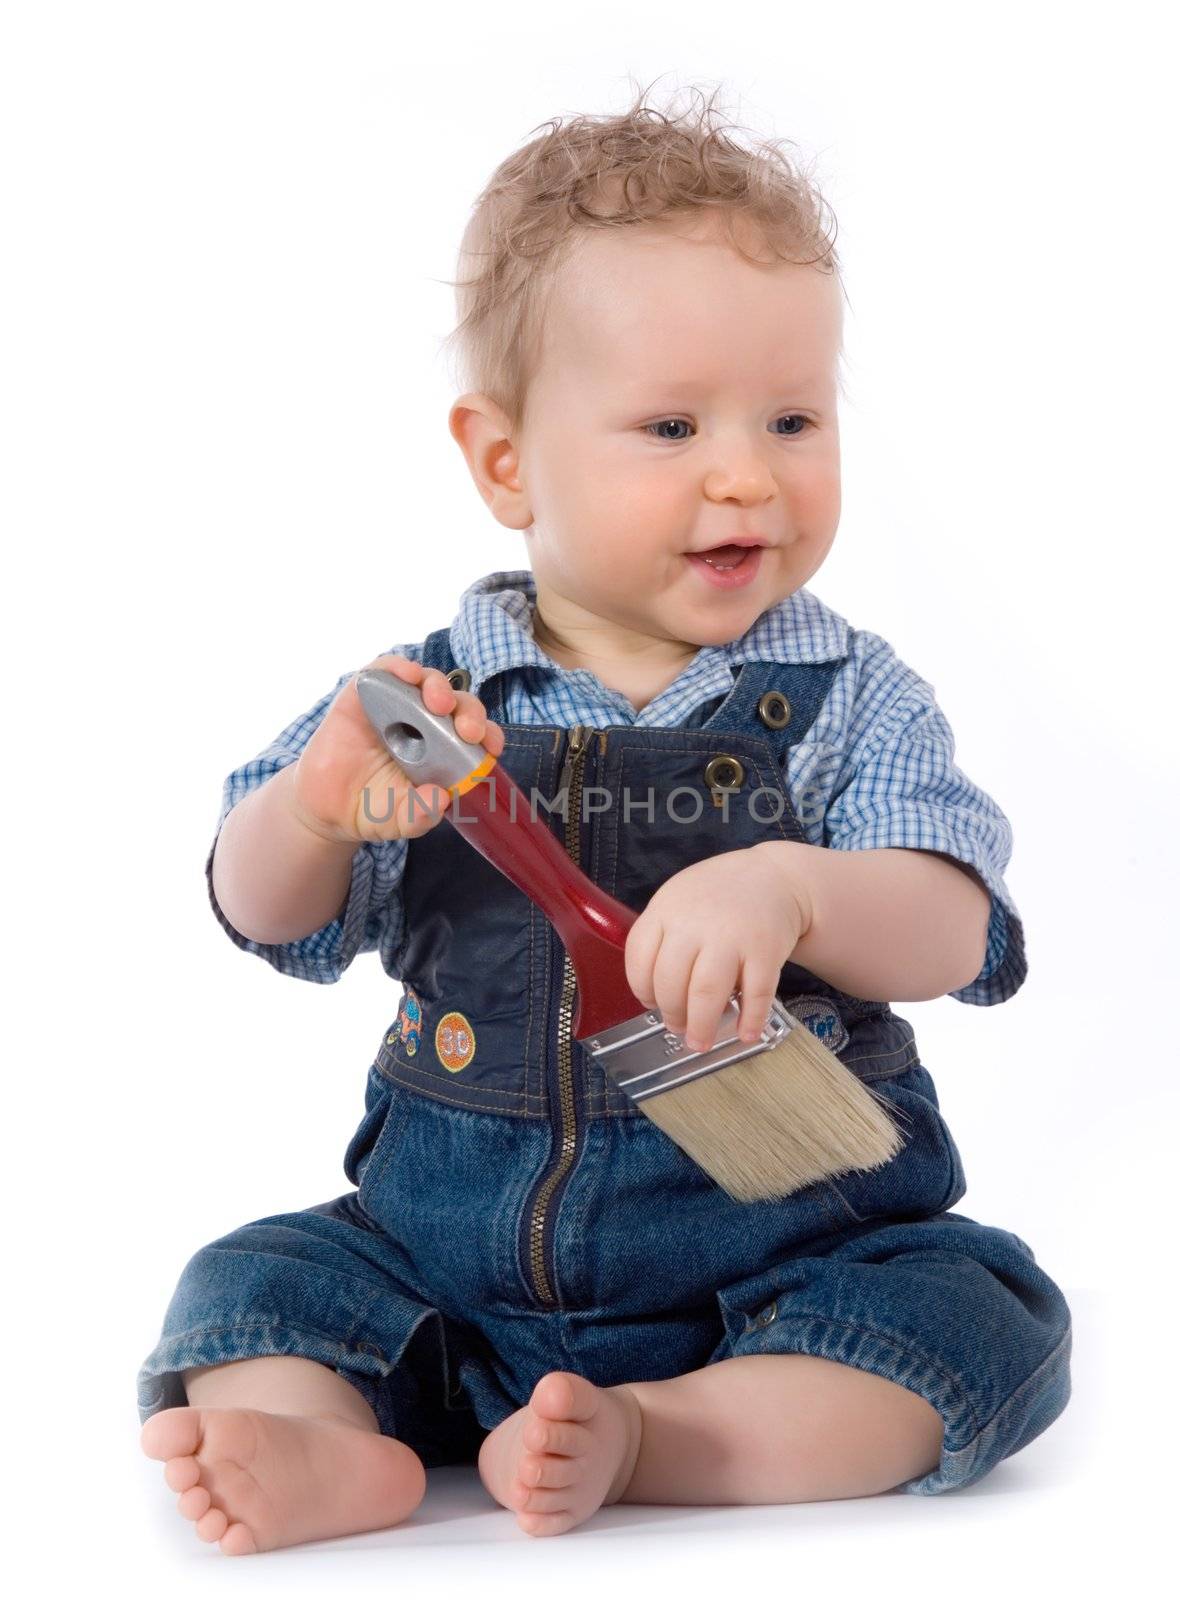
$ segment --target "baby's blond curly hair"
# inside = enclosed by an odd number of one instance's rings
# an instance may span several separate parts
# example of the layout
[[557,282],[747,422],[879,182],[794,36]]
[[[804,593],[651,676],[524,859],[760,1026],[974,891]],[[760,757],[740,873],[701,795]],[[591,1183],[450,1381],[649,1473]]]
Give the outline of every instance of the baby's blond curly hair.
[[734,225],[745,222],[778,260],[799,262],[838,274],[835,217],[810,177],[782,151],[787,139],[759,139],[749,148],[730,136],[735,124],[714,123],[716,91],[673,115],[645,103],[648,91],[640,89],[631,106],[618,115],[578,115],[563,126],[559,117],[538,126],[551,130],[514,151],[497,167],[476,201],[460,245],[459,268],[472,264],[471,275],[446,281],[455,291],[459,322],[442,345],[458,351],[458,388],[486,394],[500,406],[515,431],[523,421],[529,381],[539,362],[545,311],[553,280],[580,235],[591,229],[622,227],[708,211],[734,249],[750,260]]

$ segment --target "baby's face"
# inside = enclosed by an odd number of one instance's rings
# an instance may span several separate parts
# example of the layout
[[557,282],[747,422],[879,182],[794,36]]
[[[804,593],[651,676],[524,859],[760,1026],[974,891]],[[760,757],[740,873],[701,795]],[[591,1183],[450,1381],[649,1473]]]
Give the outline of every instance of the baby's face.
[[[835,536],[840,510],[837,391],[843,305],[836,275],[793,264],[751,265],[702,224],[647,228],[588,233],[554,285],[540,370],[530,386],[526,424],[518,442],[519,468],[533,522],[526,532],[539,597],[567,618],[600,617],[627,633],[704,645],[736,639],[761,613],[800,587],[820,566]],[[765,540],[745,583],[721,588],[691,555],[746,534]]]

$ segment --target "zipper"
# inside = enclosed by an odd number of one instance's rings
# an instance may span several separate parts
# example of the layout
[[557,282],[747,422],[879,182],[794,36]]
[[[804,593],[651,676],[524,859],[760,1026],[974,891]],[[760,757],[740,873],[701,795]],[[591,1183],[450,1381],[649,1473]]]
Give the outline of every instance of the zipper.
[[[557,1304],[544,1260],[544,1233],[552,1197],[573,1164],[578,1140],[578,1129],[573,1077],[572,1022],[576,981],[572,962],[563,947],[562,980],[557,1029],[560,1132],[557,1162],[538,1188],[529,1223],[529,1261],[534,1291],[539,1300],[550,1306]],[[580,863],[580,817],[584,760],[593,729],[578,723],[570,732],[555,800],[565,792],[564,844],[575,864]]]

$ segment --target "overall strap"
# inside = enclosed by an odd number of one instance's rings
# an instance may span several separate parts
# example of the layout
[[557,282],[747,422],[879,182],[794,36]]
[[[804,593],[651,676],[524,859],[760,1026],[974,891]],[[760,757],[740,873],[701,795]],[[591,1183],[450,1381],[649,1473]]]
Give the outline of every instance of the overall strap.
[[[470,688],[470,673],[458,664],[452,651],[449,628],[442,628],[429,633],[422,645],[422,665],[436,668],[447,674],[462,674],[454,686],[460,688]],[[489,717],[496,722],[503,724],[503,694],[504,674],[496,673],[481,686],[480,698]]]
[[429,633],[422,646],[422,664],[448,673],[454,670],[456,665],[450,646],[450,628],[442,628]]
[[[791,663],[767,661],[748,661],[742,664],[733,688],[702,727],[701,731],[759,733],[771,741],[780,755],[804,737],[813,723],[845,658],[818,662]],[[772,691],[786,701],[787,720],[781,728],[773,725],[783,714],[782,702],[772,701],[764,705],[764,714],[760,714],[759,706]]]

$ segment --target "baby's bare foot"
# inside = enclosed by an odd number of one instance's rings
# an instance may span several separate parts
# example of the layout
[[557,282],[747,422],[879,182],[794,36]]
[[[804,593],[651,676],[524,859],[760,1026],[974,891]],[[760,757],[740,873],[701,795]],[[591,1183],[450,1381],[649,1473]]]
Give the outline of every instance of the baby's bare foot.
[[401,1522],[421,1503],[426,1487],[425,1470],[416,1454],[404,1444],[328,1413],[318,1416],[287,1415],[242,1408],[176,1407],[156,1413],[142,1426],[141,1445],[148,1457],[165,1462],[165,1482],[179,1494],[177,1510],[195,1524],[199,1539],[217,1543],[225,1555],[243,1555],[310,1540],[374,1530]]
[[575,1373],[557,1371],[545,1375],[535,1386],[528,1405],[506,1419],[482,1441],[478,1462],[481,1479],[495,1499],[516,1513],[519,1526],[530,1535],[562,1534],[585,1520],[602,1505],[613,1503],[623,1494],[635,1468],[642,1431],[642,1416],[637,1399],[627,1385],[601,1389]]

